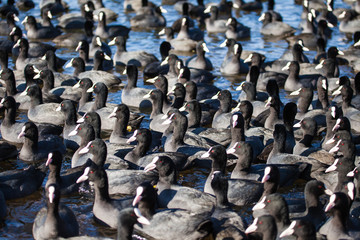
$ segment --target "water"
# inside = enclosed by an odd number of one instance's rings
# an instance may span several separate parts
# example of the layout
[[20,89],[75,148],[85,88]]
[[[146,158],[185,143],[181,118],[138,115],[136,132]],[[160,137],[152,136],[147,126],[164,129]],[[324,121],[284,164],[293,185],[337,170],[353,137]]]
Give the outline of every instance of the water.
[[[8,210],[8,214],[5,222],[0,225],[0,239],[32,239],[32,224],[37,212],[45,205],[43,189],[40,190],[25,198],[15,200],[7,201]],[[244,50],[250,50],[259,52],[266,55],[267,61],[278,59],[288,46],[287,42],[283,40],[277,41],[265,41],[259,32],[261,24],[258,20],[260,13],[254,13],[234,12],[238,21],[251,28],[251,38],[245,41],[241,41]],[[76,215],[80,226],[80,235],[115,237],[116,232],[106,227],[100,225],[94,220],[92,212],[92,198],[75,195],[62,198],[61,202],[72,208]],[[210,51],[207,55],[211,60],[215,69],[213,73],[217,76],[214,83],[217,87],[229,89],[233,95],[234,100],[238,98],[239,92],[235,91],[236,88],[244,78],[244,76],[229,79],[220,75],[219,69],[227,49],[218,47],[225,39],[224,34],[210,35],[205,35],[205,41]],[[131,31],[129,40],[127,44],[127,50],[132,51],[142,49],[154,54],[160,59],[159,46],[164,39],[160,38],[155,31],[141,32]],[[283,17],[283,21],[297,28],[300,21],[300,15],[303,7],[294,4],[292,0],[276,0],[275,10],[281,13]],[[202,190],[207,175],[207,171],[203,169],[197,169],[179,174],[182,184]],[[110,0],[104,2],[105,6],[116,11],[119,16],[117,22],[124,25],[129,26],[129,19],[135,15],[134,13],[125,14],[123,10],[123,2]],[[342,50],[348,48],[352,42],[343,34],[335,28],[332,37],[328,42],[328,46],[337,46]],[[27,165],[22,162],[16,159],[0,163],[1,172],[9,169],[22,168]],[[163,6],[168,12],[164,14],[167,20],[167,25],[170,25],[181,16],[174,10],[172,6]],[[296,188],[283,190],[283,194],[287,197],[291,198],[301,196],[299,193],[305,182],[300,182]],[[68,59],[77,56],[77,53],[64,48],[57,49],[57,55],[63,58]],[[120,103],[121,99],[121,91],[117,91],[109,93],[109,101],[115,103]],[[39,18],[39,12],[38,1],[36,1],[37,7],[25,13],[21,12],[19,17],[22,21],[27,13]],[[349,8],[349,5],[341,1],[335,0],[335,8]],[[138,86],[149,88],[154,88],[150,85],[145,85],[141,74],[139,74]],[[77,1],[68,1],[71,11],[76,11],[78,8]],[[353,77],[353,72],[347,67],[341,67],[341,71]],[[252,221],[248,214],[248,208],[238,209],[247,216],[247,221]],[[311,59],[316,55],[315,51],[307,52],[307,56]],[[64,168],[70,168],[70,157],[64,163]],[[285,94],[282,91],[282,99],[285,103],[291,99],[284,99]],[[143,124],[144,127],[148,126],[148,115]],[[72,73],[73,69],[65,69],[64,73]],[[25,116],[23,114],[19,117],[25,121]],[[162,1],[156,0],[155,3],[159,5]],[[12,69],[13,63],[11,59],[9,64]],[[113,53],[117,50],[113,45],[112,49]],[[267,3],[264,3],[264,9],[267,9]],[[115,72],[113,73],[120,76],[120,73]],[[195,0],[189,1],[195,4]],[[211,2],[205,0],[205,4]],[[56,20],[52,22],[56,25]],[[180,56],[186,60],[186,57]],[[125,77],[121,76],[125,81]]]

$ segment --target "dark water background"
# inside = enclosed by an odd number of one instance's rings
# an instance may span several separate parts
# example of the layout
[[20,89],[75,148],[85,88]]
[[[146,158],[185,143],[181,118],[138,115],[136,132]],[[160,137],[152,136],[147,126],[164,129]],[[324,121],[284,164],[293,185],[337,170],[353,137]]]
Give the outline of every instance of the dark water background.
[[[32,239],[32,224],[37,212],[45,205],[43,194],[43,189],[40,190],[28,197],[15,200],[7,201],[8,210],[8,214],[5,222],[0,225],[0,239]],[[261,13],[249,12],[251,13],[240,12],[236,12],[235,15],[238,21],[251,28],[251,38],[245,41],[241,41],[244,50],[251,50],[259,52],[266,55],[266,60],[269,61],[279,58],[288,46],[286,40],[274,41],[265,41],[263,37],[259,32],[261,24],[258,20]],[[94,221],[92,211],[92,199],[76,195],[62,198],[61,201],[71,207],[77,217],[80,227],[80,235],[115,237],[116,232],[106,227],[101,226]],[[218,46],[225,40],[224,34],[210,35],[205,34],[205,41],[210,51],[206,56],[210,58],[213,64],[215,70],[213,72],[217,76],[214,83],[217,87],[230,90],[236,100],[239,94],[235,89],[245,77],[239,77],[231,80],[221,76],[219,69],[227,50]],[[156,31],[142,32],[137,32],[131,31],[127,46],[127,51],[133,51],[141,49],[154,54],[160,59],[159,46],[164,39],[160,38]],[[275,10],[281,13],[283,17],[283,21],[297,28],[300,21],[300,15],[302,11],[302,7],[294,4],[293,0],[276,0]],[[202,190],[207,174],[207,170],[199,169],[185,172],[180,175],[183,184]],[[130,27],[129,19],[135,15],[134,13],[124,14],[123,1],[104,0],[105,6],[117,12],[119,16],[116,22]],[[346,50],[352,42],[348,38],[335,27],[332,37],[328,42],[328,47],[337,45],[340,50]],[[22,168],[26,167],[26,163],[15,159],[0,163],[0,171],[5,171],[9,169]],[[287,198],[301,197],[300,192],[304,186],[304,182],[299,182],[296,186],[281,190]],[[164,14],[167,20],[167,26],[171,25],[173,21],[181,17],[173,8],[173,6],[163,6],[168,12]],[[78,55],[75,51],[63,48],[57,49],[57,55],[65,59],[69,59]],[[38,1],[36,1],[36,8],[26,12],[20,12],[20,20],[21,22],[28,13],[38,18],[40,13]],[[121,103],[121,91],[109,93],[109,101],[115,103]],[[78,11],[79,7],[76,1],[66,1],[70,6],[70,11]],[[335,9],[341,7],[349,8],[349,5],[339,0],[335,0]],[[341,74],[347,74],[352,77],[353,74],[348,67],[341,67]],[[144,83],[142,77],[142,73],[139,74],[138,86],[144,87]],[[316,53],[313,51],[305,53],[312,60]],[[70,158],[67,158],[64,164],[65,169],[70,167]],[[148,115],[144,121],[142,127],[148,127]],[[285,103],[290,100],[285,98],[284,92],[281,92],[282,99]],[[20,113],[20,119],[26,121],[26,115]],[[73,69],[65,69],[64,73],[72,73]],[[244,208],[239,211],[246,213],[250,208]],[[14,67],[11,59],[8,67]],[[161,4],[161,0],[155,0],[154,3]],[[112,46],[112,53],[116,51],[115,46]],[[264,1],[264,9],[267,9],[267,3]],[[150,85],[146,85],[145,88],[154,88]],[[253,221],[248,216],[247,221]],[[205,0],[205,4],[211,1]],[[56,19],[52,21],[56,25]],[[195,4],[194,0],[189,1]],[[120,76],[120,73],[113,73]],[[125,81],[125,77],[121,76]]]

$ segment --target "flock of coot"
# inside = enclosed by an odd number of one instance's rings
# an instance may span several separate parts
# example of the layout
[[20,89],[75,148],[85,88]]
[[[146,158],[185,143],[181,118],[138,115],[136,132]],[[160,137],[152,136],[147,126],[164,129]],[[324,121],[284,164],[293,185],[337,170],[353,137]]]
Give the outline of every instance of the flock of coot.
[[[360,79],[360,21],[360,1],[310,0],[280,1],[243,0],[208,2],[130,0],[107,3],[99,0],[70,3],[60,0],[44,0],[35,3],[31,0],[9,0],[0,7],[0,60],[0,103],[1,113],[0,170],[0,234],[8,239],[51,239],[65,238],[76,239],[187,239],[360,239],[360,169],[358,157],[360,138]],[[262,36],[263,48],[255,41],[250,44],[254,36]]]

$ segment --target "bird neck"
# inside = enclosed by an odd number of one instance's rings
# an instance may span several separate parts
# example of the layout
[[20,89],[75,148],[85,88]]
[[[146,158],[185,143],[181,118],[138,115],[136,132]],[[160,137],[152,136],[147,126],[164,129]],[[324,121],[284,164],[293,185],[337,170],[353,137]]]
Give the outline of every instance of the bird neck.
[[301,140],[300,139],[300,143],[304,144],[306,147],[310,147],[312,146],[311,144],[313,140],[314,136],[309,134],[305,134]]
[[83,89],[82,92],[81,97],[79,101],[79,108],[80,110],[82,106],[83,106],[88,102],[92,101],[92,93],[88,93],[87,90],[88,89]]
[[245,140],[245,131],[243,127],[231,127],[231,132],[232,142],[244,142]]
[[135,148],[133,149],[133,153],[137,156],[139,156],[139,158],[145,156],[147,151],[149,150],[150,144],[146,141],[139,141]]
[[4,83],[6,83],[5,88],[6,86],[6,92],[8,96],[13,96],[17,94],[16,83],[14,78],[8,80]]
[[71,111],[66,112],[65,117],[65,125],[72,126],[76,125],[77,119],[76,110],[75,108],[73,109],[69,110]]
[[152,119],[156,116],[162,114],[163,114],[162,108],[163,110],[163,100],[156,99],[155,101],[152,101],[152,111],[150,117]]
[[54,79],[51,79],[51,77],[48,77],[48,80],[47,78],[44,82],[43,80],[44,84],[42,90],[42,92],[48,93],[50,90],[54,88]]
[[[95,192],[95,197],[94,206],[95,204],[95,203],[102,202],[104,201],[109,203],[111,200],[110,195],[109,197],[108,186],[108,178],[106,177],[104,177],[103,181],[105,181],[101,184],[95,182],[94,186]],[[105,174],[106,176],[106,173]]]
[[38,151],[38,137],[34,135],[31,139],[27,137],[25,137],[24,143],[22,149],[26,149],[29,152],[33,154],[36,154]]
[[104,60],[95,58],[94,61],[94,65],[93,70],[103,70],[103,61]]
[[17,121],[15,121],[16,117],[16,108],[9,108],[5,110],[5,115],[4,119],[2,123],[4,126],[8,126],[13,124]]
[[96,94],[95,99],[92,110],[95,111],[104,107],[106,107],[107,95],[107,91],[106,93],[102,93]]
[[180,108],[184,105],[184,102],[185,96],[176,96],[173,103],[172,103],[171,107],[179,109]]
[[43,102],[43,101],[41,93],[40,95],[34,96],[31,97],[30,106],[30,108],[34,108],[39,105],[44,103]]
[[125,137],[127,133],[128,118],[124,117],[122,118],[118,118],[114,126],[113,133],[117,136]]

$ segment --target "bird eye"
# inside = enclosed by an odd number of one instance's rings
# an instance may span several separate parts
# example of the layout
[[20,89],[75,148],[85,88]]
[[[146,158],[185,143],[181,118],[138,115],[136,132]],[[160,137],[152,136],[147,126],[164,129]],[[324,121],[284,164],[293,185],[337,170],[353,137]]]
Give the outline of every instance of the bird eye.
[[92,148],[93,148],[93,145],[89,146]]
[[82,128],[79,128],[80,131]]
[[91,174],[95,173],[93,172],[95,171],[90,171]]

